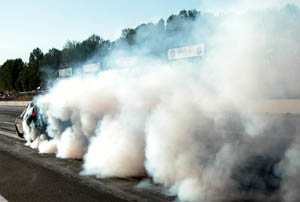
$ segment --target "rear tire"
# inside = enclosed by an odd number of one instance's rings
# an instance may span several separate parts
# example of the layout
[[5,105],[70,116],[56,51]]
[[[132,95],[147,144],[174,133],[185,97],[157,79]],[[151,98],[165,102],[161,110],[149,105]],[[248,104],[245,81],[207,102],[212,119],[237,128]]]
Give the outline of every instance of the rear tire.
[[24,138],[24,137],[23,133],[20,133],[16,124],[15,125],[15,126],[18,137],[23,138]]

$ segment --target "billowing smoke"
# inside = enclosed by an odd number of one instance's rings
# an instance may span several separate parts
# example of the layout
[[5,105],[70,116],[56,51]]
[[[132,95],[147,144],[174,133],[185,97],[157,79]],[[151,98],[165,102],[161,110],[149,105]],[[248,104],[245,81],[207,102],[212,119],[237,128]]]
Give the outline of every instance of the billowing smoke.
[[218,13],[219,12],[245,12],[249,10],[264,10],[272,8],[281,8],[287,4],[288,3],[293,4],[297,6],[300,6],[300,1],[298,0],[263,0],[265,1],[257,0],[225,0],[219,1],[201,0],[200,4],[202,9],[208,10],[212,12]]
[[[206,14],[199,18],[192,30],[191,38],[201,41],[197,36],[203,37],[207,50],[205,57],[200,60],[166,61],[139,53],[137,48],[133,51],[135,56],[128,54],[127,49],[122,49],[111,55],[110,60],[113,68],[92,76],[79,76],[59,81],[49,92],[36,100],[40,111],[47,119],[47,133],[50,139],[40,141],[37,147],[41,153],[55,153],[60,158],[74,158],[83,159],[83,174],[104,177],[149,176],[154,182],[167,188],[182,201],[217,201],[225,199],[229,201],[245,200],[250,201],[280,201],[291,202],[300,200],[298,192],[300,184],[300,163],[299,121],[297,115],[264,113],[266,111],[252,111],[251,103],[262,100],[277,98],[297,98],[300,94],[298,86],[300,69],[300,11],[295,5],[288,5],[284,8],[233,14],[224,14],[216,16]],[[211,21],[206,21],[209,15]]]

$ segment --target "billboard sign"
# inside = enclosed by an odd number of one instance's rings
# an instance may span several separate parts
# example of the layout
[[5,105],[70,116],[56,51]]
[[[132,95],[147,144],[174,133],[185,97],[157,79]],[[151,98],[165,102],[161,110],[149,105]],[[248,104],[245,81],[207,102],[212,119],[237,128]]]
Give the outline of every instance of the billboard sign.
[[177,48],[173,48],[168,50],[168,58],[169,60],[180,59],[194,57],[204,56],[204,44],[198,44],[196,45],[188,46]]
[[72,68],[67,68],[65,69],[60,69],[59,72],[59,77],[63,77],[72,76]]
[[91,63],[93,64],[88,64],[83,66],[83,72],[88,73],[100,71],[100,63]]

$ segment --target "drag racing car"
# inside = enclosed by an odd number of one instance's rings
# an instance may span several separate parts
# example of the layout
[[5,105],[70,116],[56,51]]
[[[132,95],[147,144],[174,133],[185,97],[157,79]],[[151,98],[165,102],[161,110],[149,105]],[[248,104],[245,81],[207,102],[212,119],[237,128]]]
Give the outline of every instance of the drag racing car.
[[25,138],[25,140],[29,143],[33,142],[36,139],[42,135],[44,136],[42,137],[49,139],[49,138],[46,132],[47,125],[46,124],[45,117],[41,114],[39,109],[34,101],[31,101],[23,111],[20,116],[17,117],[15,121],[15,126],[17,134],[20,138]]

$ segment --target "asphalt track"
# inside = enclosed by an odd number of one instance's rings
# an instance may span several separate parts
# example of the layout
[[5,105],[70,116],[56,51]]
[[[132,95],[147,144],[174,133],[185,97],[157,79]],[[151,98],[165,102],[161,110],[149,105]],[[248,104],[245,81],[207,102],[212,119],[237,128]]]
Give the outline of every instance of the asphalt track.
[[98,179],[93,176],[82,176],[79,174],[81,170],[82,161],[69,159],[59,159],[52,155],[40,155],[37,151],[24,146],[24,141],[17,138],[14,126],[15,117],[22,113],[23,107],[0,106],[0,202],[7,200],[9,202],[57,202],[61,201],[68,202],[73,202],[86,201],[91,202],[95,201],[112,202],[135,201],[139,202],[158,201],[173,201],[174,197],[168,197],[158,192],[151,190],[143,190],[135,188],[141,181],[146,179],[140,178],[130,178],[122,179],[118,178]]
[[[122,179],[118,178],[98,179],[93,176],[80,176],[82,162],[78,160],[66,159],[59,159],[52,155],[39,154],[37,151],[24,146],[24,141],[17,138],[14,123],[15,118],[23,111],[24,107],[0,106],[0,202],[4,201],[15,202],[33,202],[68,201],[72,202],[83,201],[102,201],[106,202],[133,201],[141,202],[154,201],[175,201],[174,197],[165,196],[161,193],[162,187],[151,187],[151,189],[137,189],[136,186],[142,181],[151,179],[143,178],[130,178]],[[295,126],[297,126],[297,131],[300,131],[300,102],[290,101],[280,100],[275,102],[264,102],[263,105],[257,105],[254,111],[265,114],[264,116],[272,118],[276,116],[280,120],[287,120]],[[283,142],[287,141],[285,137],[281,137]],[[261,111],[268,108],[268,111]]]

